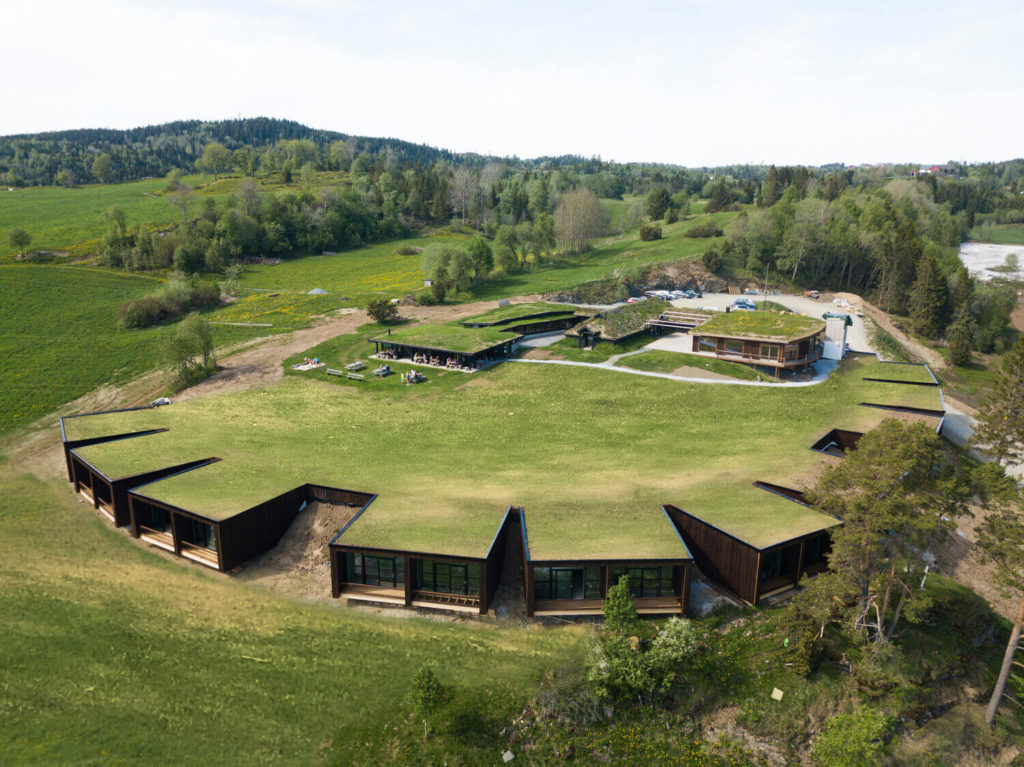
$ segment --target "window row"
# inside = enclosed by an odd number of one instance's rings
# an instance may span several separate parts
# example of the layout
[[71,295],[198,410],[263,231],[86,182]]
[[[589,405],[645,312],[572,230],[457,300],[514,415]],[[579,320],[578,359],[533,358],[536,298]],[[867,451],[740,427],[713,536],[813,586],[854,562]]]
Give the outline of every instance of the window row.
[[346,581],[352,583],[358,583],[367,585],[404,588],[404,557],[373,556],[350,552],[345,552],[346,566]]
[[[557,567],[534,567],[534,600],[601,599],[605,596],[603,592],[603,567],[596,566],[581,568]],[[610,584],[616,584],[623,575],[628,577],[631,596],[637,598],[675,596],[675,567],[670,565],[658,567],[610,567]]]
[[674,569],[671,565],[660,567],[612,567],[610,573],[610,584],[617,584],[624,574],[628,577],[631,596],[635,598],[662,597],[674,596],[676,592],[674,584]]
[[415,578],[414,589],[446,594],[475,596],[479,594],[480,584],[480,568],[478,563],[451,563],[417,559],[415,563]]

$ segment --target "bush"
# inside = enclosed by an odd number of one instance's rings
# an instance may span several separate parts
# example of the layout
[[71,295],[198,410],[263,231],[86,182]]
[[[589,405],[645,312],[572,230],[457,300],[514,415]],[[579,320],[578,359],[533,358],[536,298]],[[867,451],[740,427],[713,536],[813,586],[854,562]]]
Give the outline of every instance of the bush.
[[417,719],[425,719],[440,709],[447,697],[447,691],[428,666],[422,666],[416,673],[411,682],[406,697]]
[[380,298],[370,300],[367,306],[367,312],[371,319],[380,324],[385,324],[397,320],[398,316],[398,311],[396,306],[387,299]]
[[705,252],[701,258],[703,266],[711,273],[718,273],[723,264],[723,258],[721,253],[714,249],[712,249]]
[[723,232],[714,220],[710,220],[705,223],[690,228],[684,235],[689,238],[708,238],[721,236]]
[[201,284],[191,287],[187,282],[180,280],[173,280],[159,293],[126,302],[119,307],[118,318],[120,326],[124,328],[144,328],[176,320],[193,308],[202,309],[218,305],[220,301],[220,288],[216,285]]
[[892,723],[891,718],[875,709],[864,707],[851,713],[837,715],[829,721],[823,733],[817,738],[812,749],[813,763],[827,767],[868,767],[879,764],[889,749],[883,739]]
[[676,208],[671,206],[665,211],[664,222],[667,226],[668,225],[678,222],[678,212]]
[[641,241],[651,241],[661,239],[662,235],[662,230],[659,225],[651,224],[645,224],[640,227],[639,234]]

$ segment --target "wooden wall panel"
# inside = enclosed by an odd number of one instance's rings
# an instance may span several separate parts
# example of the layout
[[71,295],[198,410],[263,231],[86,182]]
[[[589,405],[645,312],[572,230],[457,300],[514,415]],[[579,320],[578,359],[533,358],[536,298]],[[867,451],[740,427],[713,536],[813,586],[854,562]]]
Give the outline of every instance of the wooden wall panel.
[[758,576],[757,549],[700,520],[677,507],[665,505],[670,517],[682,536],[696,563],[703,573],[746,601],[753,603],[757,597],[756,589]]

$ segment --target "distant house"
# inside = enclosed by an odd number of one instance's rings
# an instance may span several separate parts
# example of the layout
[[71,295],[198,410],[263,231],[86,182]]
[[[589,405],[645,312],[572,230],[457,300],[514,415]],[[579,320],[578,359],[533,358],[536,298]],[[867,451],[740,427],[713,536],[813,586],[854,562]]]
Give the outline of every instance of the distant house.
[[805,369],[822,357],[825,328],[825,322],[800,315],[780,312],[758,311],[736,311],[717,314],[705,323],[692,329],[693,353],[766,368],[777,376],[784,370]]

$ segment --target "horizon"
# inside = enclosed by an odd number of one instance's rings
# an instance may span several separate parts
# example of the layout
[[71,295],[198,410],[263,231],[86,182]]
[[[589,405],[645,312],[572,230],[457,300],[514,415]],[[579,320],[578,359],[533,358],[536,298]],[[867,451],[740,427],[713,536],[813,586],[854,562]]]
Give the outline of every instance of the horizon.
[[[615,162],[653,162],[693,168],[729,165],[920,164],[993,162],[1021,156],[1015,125],[1024,117],[1024,86],[1013,58],[1024,7],[1000,0],[968,8],[947,1],[919,11],[876,1],[850,9],[824,9],[800,0],[767,7],[750,2],[724,10],[705,0],[669,5],[645,0],[625,14],[618,5],[570,3],[552,9],[535,1],[481,11],[465,0],[451,0],[429,8],[402,1],[384,7],[342,0],[183,1],[172,6],[157,0],[112,0],[102,12],[65,0],[43,0],[9,9],[8,55],[0,72],[0,92],[11,107],[0,116],[0,134],[14,135],[107,126],[157,125],[197,114],[215,120],[262,113],[352,135],[395,138],[454,151],[503,157],[596,156]],[[103,40],[83,52],[82,40]]]

